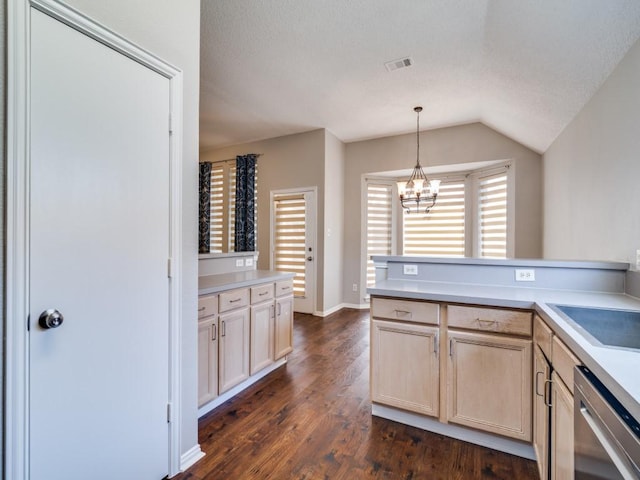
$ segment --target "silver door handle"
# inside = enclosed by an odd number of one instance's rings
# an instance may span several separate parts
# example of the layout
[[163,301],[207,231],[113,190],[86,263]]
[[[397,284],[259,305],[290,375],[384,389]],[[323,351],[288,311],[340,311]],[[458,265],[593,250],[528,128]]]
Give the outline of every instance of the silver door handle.
[[56,309],[49,309],[43,312],[42,312],[39,318],[39,325],[44,329],[48,329],[57,328],[63,323],[64,319],[63,315]]

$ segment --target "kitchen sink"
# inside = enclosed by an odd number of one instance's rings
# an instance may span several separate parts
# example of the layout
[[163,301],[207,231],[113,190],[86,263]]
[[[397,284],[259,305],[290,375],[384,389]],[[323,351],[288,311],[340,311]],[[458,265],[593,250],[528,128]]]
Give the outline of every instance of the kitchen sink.
[[563,305],[551,305],[552,309],[571,324],[589,341],[595,345],[621,348],[640,349],[640,311],[583,307]]

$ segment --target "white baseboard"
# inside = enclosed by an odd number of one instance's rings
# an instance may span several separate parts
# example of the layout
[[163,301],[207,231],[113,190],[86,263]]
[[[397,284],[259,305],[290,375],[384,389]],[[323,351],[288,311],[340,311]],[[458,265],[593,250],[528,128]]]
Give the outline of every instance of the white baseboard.
[[377,404],[372,404],[372,415],[446,436],[478,445],[507,453],[531,460],[535,460],[535,453],[532,445],[528,443],[499,436],[451,424],[444,424],[435,419],[393,408]]
[[262,370],[231,389],[225,392],[210,402],[199,408],[198,413],[198,418],[199,418],[217,407],[259,380],[273,371],[286,363],[288,357],[283,357],[270,366]]
[[201,449],[200,445],[198,443],[188,451],[181,455],[180,462],[180,471],[182,472],[186,470],[193,465],[199,460],[205,456],[205,453]]
[[362,310],[365,309],[369,309],[370,305],[368,303],[364,304],[358,304],[342,303],[329,309],[324,311],[315,311],[313,314],[314,316],[325,317],[337,312],[345,308]]

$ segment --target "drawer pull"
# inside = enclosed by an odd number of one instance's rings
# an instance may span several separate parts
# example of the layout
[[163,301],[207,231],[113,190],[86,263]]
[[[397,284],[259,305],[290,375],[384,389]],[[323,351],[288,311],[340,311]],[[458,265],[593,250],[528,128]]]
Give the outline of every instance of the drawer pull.
[[210,340],[215,341],[216,339],[216,325],[214,325],[216,324],[212,325],[212,339]]
[[238,302],[242,300],[241,298],[236,298],[238,299],[230,300],[229,299],[229,303],[234,303]]
[[551,399],[551,390],[553,381],[550,379],[545,379],[544,388],[544,399],[545,405],[549,407],[553,407],[553,405]]
[[225,321],[222,321],[221,324],[221,331],[220,335],[223,337],[227,335],[226,334]]
[[198,312],[201,312],[205,310],[207,308],[204,306],[199,308],[198,307]]
[[265,291],[260,293],[257,295],[262,296],[266,295],[270,292],[267,291]]
[[409,316],[409,318],[411,318],[412,312],[404,310],[400,310],[396,309],[397,310],[393,310],[396,312],[396,316],[398,317],[403,316]]
[[499,323],[495,320],[485,319],[477,318],[476,321],[481,325],[493,325],[497,323]]
[[[537,396],[545,397],[543,396],[546,396],[540,393],[539,392],[538,386],[539,384],[539,380],[538,382],[539,376],[540,374],[544,374],[544,372],[542,371],[538,371],[536,372],[535,381],[535,392]],[[545,402],[546,404],[546,399]]]

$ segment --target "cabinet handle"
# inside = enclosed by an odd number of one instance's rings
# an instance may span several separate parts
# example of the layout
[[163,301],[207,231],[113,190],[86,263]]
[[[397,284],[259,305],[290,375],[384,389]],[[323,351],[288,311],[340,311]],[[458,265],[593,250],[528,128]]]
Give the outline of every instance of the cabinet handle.
[[281,304],[279,303],[277,304],[278,308],[278,312],[277,315],[280,316],[281,314]]
[[439,345],[439,335],[437,334],[435,334],[434,339],[434,354],[437,358],[438,355]]
[[449,353],[452,358],[453,356],[453,339],[450,339],[449,344]]
[[396,313],[396,317],[405,316],[409,316],[410,319],[412,315],[412,312],[404,310],[399,310],[397,309],[393,311],[397,312]]
[[222,321],[221,324],[221,334],[219,334],[223,337],[227,335],[226,334],[225,321]]
[[267,292],[269,291],[266,291],[262,292],[257,295],[262,296],[263,296],[269,293]]
[[275,318],[275,306],[273,305],[270,306],[271,317],[272,319]]
[[241,298],[238,298],[236,299],[228,301],[231,303],[235,303],[241,301]]
[[544,396],[544,394],[540,394],[539,391],[538,387],[539,385],[539,375],[545,373],[542,371],[538,371],[536,372],[535,381],[535,392],[537,396],[545,397]]
[[[553,381],[550,379],[545,379],[544,400],[546,406],[551,407],[553,406],[551,400],[551,388]],[[547,384],[549,385],[547,389]]]
[[198,312],[199,312],[203,311],[207,308],[203,306],[203,307],[198,308]]
[[477,318],[476,320],[479,324],[492,325],[497,323],[497,321],[495,320],[485,319]]
[[215,341],[216,339],[217,328],[215,324],[211,326],[213,326],[212,335],[212,341]]

